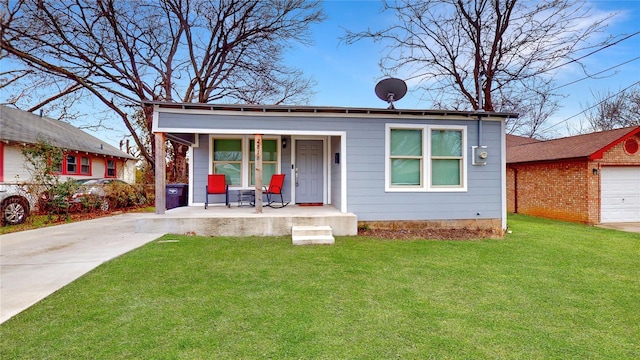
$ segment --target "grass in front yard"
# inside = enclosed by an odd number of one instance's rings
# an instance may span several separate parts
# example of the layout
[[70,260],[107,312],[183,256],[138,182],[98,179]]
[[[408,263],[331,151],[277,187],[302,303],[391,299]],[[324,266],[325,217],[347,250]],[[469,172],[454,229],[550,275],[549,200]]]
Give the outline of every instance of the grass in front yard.
[[394,241],[357,237],[338,238],[334,246],[292,246],[289,238],[217,238],[166,236],[104,265],[0,326],[0,358],[119,359],[143,358],[164,359],[290,358],[361,359],[416,358],[637,359],[640,355],[640,235],[559,222],[516,216],[509,219],[511,234],[502,240],[458,241]]

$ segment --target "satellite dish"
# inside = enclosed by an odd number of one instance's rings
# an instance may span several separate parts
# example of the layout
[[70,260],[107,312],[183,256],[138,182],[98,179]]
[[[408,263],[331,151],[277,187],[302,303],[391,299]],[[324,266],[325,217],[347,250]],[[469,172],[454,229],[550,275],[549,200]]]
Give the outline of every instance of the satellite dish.
[[395,78],[388,78],[382,80],[378,82],[375,88],[375,93],[380,99],[389,103],[388,109],[395,109],[393,102],[399,100],[406,94],[407,90],[407,85],[403,80]]

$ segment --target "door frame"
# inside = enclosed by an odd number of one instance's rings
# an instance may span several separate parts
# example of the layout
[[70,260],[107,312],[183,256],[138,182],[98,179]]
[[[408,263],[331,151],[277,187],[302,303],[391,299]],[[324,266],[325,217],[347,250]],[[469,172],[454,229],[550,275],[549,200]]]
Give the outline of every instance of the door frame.
[[291,153],[292,165],[290,170],[291,192],[291,199],[292,203],[296,203],[295,169],[297,161],[296,155],[297,141],[302,140],[311,140],[322,141],[322,193],[323,191],[322,200],[322,204],[331,204],[330,189],[331,189],[330,178],[330,171],[331,171],[328,160],[328,142],[326,136],[292,136],[291,139],[292,144]]

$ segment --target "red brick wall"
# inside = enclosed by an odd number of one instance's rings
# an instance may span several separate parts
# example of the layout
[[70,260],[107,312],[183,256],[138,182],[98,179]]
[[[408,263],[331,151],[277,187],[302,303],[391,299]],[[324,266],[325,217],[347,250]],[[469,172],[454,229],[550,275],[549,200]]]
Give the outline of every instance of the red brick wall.
[[514,193],[517,193],[517,200],[513,195],[514,201],[512,207],[515,212],[529,215],[578,222],[589,222],[588,213],[589,199],[587,182],[589,175],[593,176],[586,161],[574,161],[572,162],[557,162],[526,164],[511,166],[514,170]]

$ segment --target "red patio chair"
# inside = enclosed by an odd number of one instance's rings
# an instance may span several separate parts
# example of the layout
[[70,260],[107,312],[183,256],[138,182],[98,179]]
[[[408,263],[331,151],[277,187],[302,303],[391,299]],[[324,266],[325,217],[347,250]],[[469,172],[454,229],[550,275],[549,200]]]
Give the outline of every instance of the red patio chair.
[[208,206],[208,199],[210,194],[225,194],[225,205],[230,208],[229,197],[229,193],[228,186],[226,183],[226,176],[223,174],[208,174],[208,181],[206,186],[205,197],[205,210]]
[[[263,193],[267,195],[267,204],[265,205],[274,208],[282,208],[289,204],[289,202],[284,203],[283,198],[282,191],[284,183],[285,174],[273,174],[270,181],[269,185],[264,187]],[[278,204],[274,198],[275,195],[279,195],[280,198],[279,205],[273,205],[274,203]]]

